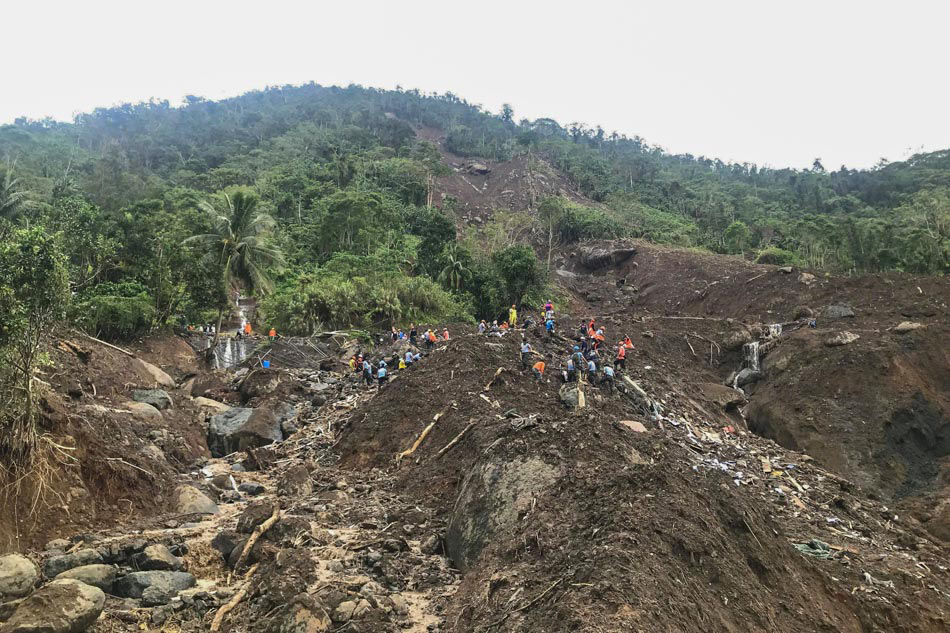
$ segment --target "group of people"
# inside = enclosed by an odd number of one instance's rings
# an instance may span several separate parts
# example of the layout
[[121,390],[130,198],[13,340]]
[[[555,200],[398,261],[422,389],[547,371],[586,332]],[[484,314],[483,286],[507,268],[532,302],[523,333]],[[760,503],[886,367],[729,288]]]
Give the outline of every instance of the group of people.
[[626,369],[626,361],[627,353],[633,350],[634,346],[629,335],[620,340],[609,353],[606,344],[606,327],[596,325],[595,319],[591,318],[588,322],[580,326],[577,341],[570,350],[563,375],[565,382],[581,381],[584,377],[592,384],[599,384],[613,391],[616,373]]
[[388,361],[384,357],[375,363],[361,353],[354,354],[349,361],[351,371],[360,374],[360,380],[369,386],[375,382],[381,387],[388,381],[391,369],[405,370],[421,359],[420,353],[407,350],[403,355],[395,351]]
[[[394,325],[391,329],[391,338],[393,343],[403,340],[407,340],[414,345],[418,345],[419,334],[415,324],[411,324],[408,334],[401,328],[397,329]],[[440,335],[436,329],[428,329],[422,334],[422,339],[428,349],[432,349],[437,341],[440,339],[447,341],[451,338],[447,327],[444,327]]]
[[[499,324],[497,319],[493,321],[490,326],[485,320],[481,320],[478,326],[478,333],[496,336],[502,336],[510,329],[518,328],[518,310],[514,303],[508,311],[508,319]],[[549,299],[540,310],[541,320],[548,334],[554,336],[556,325],[553,304]],[[536,323],[532,316],[528,314],[521,325],[521,329],[525,330],[533,326]]]

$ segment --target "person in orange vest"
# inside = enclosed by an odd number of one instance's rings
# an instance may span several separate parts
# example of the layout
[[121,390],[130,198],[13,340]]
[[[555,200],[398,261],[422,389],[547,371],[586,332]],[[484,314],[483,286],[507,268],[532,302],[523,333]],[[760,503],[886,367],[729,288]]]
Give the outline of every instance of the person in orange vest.
[[426,332],[426,345],[428,350],[431,350],[433,348],[437,338],[434,332],[430,328]]
[[533,372],[535,377],[538,382],[542,381],[545,368],[545,363],[543,360],[534,364],[533,368]]
[[629,336],[626,336],[623,342],[624,347],[628,350],[630,350],[634,349],[634,346]]
[[269,338],[272,342],[276,340],[276,331],[274,327],[271,327],[269,331]]
[[444,340],[448,341],[450,339],[449,332],[446,327],[445,329],[444,327],[442,335]]
[[500,326],[502,330],[506,330],[509,329],[509,325],[507,321],[504,321],[501,326]]
[[626,349],[625,345],[623,341],[618,343],[617,354],[613,364],[615,370],[621,369],[625,369],[625,365]]
[[249,322],[245,322],[244,328],[244,332],[245,336],[249,336],[252,334],[252,330],[250,322],[248,321]]

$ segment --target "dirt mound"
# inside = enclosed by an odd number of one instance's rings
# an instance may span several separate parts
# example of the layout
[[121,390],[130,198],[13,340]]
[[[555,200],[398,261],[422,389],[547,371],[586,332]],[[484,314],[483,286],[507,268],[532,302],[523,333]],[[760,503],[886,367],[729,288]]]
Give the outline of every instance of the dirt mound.
[[[876,580],[913,572],[898,555],[881,559],[872,542],[882,537],[874,504],[851,496],[852,484],[827,476],[799,456],[785,455],[771,442],[748,435],[727,440],[715,419],[702,422],[708,410],[723,406],[720,393],[706,399],[701,384],[676,397],[651,380],[645,382],[666,411],[656,419],[636,415],[627,398],[587,386],[587,408],[569,412],[557,399],[557,381],[538,383],[518,369],[516,335],[500,339],[462,335],[383,388],[372,401],[355,412],[339,443],[343,468],[393,469],[402,492],[450,516],[445,549],[466,576],[448,608],[449,630],[468,631],[491,622],[502,630],[614,630],[657,625],[662,630],[939,630],[943,625],[947,603],[890,592],[883,604]],[[833,562],[813,562],[791,545],[819,538],[835,542],[842,538],[819,527],[826,519],[812,495],[838,503],[832,530],[846,513],[853,526],[879,534],[858,548],[845,543],[830,551]],[[813,492],[796,493],[791,484],[774,487],[768,474],[761,478],[757,455],[771,455],[779,475],[794,472]],[[905,537],[932,564],[941,557],[935,544],[919,540],[920,528],[911,526]],[[537,337],[530,339],[542,353],[564,350],[567,341]],[[650,431],[642,436],[618,421],[638,420]],[[396,455],[418,444],[417,450],[397,461]],[[887,547],[905,548],[889,537]]]

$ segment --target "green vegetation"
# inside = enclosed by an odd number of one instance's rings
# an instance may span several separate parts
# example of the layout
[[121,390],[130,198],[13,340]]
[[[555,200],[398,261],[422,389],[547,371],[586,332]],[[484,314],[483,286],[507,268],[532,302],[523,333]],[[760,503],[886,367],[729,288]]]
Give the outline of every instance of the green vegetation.
[[41,228],[0,230],[0,458],[4,464],[29,464],[40,437],[36,416],[36,371],[43,361],[42,346],[52,329],[64,316],[69,297],[65,257],[59,245],[60,236],[50,234]]
[[[70,313],[77,324],[106,338],[130,338],[162,326],[223,318],[231,290],[259,295],[266,321],[289,333],[325,327],[375,326],[414,321],[500,317],[509,303],[541,299],[554,246],[588,239],[627,236],[739,255],[765,262],[790,263],[841,271],[897,270],[942,274],[950,270],[950,150],[864,170],[826,171],[819,161],[803,170],[769,168],[668,153],[643,141],[575,124],[564,127],[549,119],[517,122],[509,105],[496,116],[453,95],[309,85],[266,89],[216,103],[191,96],[180,109],[160,101],[95,110],[69,123],[23,120],[0,128],[0,225],[62,235],[61,250],[74,300]],[[499,213],[475,234],[457,235],[452,197],[433,205],[433,183],[447,169],[434,146],[416,136],[413,126],[443,129],[448,149],[461,155],[504,159],[523,153],[557,167],[579,191],[598,204],[585,206],[557,197],[538,201],[537,214]],[[524,244],[535,241],[546,267]]]

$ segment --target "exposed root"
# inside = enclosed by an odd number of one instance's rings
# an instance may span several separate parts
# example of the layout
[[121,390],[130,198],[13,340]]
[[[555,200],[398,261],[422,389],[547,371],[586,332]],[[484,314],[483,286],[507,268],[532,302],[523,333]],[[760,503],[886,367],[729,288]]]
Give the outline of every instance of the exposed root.
[[[259,567],[259,563],[252,566],[246,575],[244,584],[238,592],[225,604],[216,612],[210,627],[210,631],[214,633],[220,630],[225,616],[237,606],[246,596],[251,584],[251,579]],[[243,559],[247,552],[246,548],[241,557]]]

